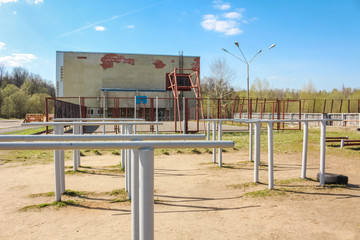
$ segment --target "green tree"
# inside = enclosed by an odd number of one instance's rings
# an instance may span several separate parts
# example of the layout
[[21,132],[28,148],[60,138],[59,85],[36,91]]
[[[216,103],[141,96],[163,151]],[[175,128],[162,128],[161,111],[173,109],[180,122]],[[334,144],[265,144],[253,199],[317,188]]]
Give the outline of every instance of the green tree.
[[25,107],[26,113],[45,113],[45,99],[46,97],[50,97],[50,95],[42,93],[34,93],[27,101]]
[[20,89],[13,84],[7,84],[7,85],[2,91],[3,98],[9,97],[11,95],[20,90]]

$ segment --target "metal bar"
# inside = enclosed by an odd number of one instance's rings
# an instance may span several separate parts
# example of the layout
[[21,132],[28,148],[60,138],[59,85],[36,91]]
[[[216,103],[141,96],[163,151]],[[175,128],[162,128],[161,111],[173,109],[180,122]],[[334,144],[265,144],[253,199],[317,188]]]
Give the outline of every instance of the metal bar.
[[207,137],[206,135],[208,142],[210,139],[210,127],[211,125],[209,120],[207,123]]
[[96,125],[126,125],[130,124],[135,125],[161,125],[164,123],[160,122],[146,122],[148,121],[140,122],[136,121],[132,122],[127,121],[129,122],[123,121],[125,122],[38,122],[26,123],[22,123],[21,126],[44,126],[49,125],[47,126],[56,125],[61,125],[59,126],[70,125],[74,126],[77,125],[89,126]]
[[[54,153],[54,160],[55,178],[55,197],[56,201],[61,201],[61,187],[60,166],[60,155],[59,150],[55,150]],[[54,126],[54,134],[58,134],[59,130],[59,126]]]
[[[121,168],[124,169],[125,169],[125,150],[123,149],[121,149]],[[123,125],[121,125],[121,135],[124,136],[125,134],[125,126]]]
[[[130,199],[132,198],[131,179],[131,173],[132,169],[131,164],[131,149],[127,149],[126,152],[127,150],[126,166],[125,170],[126,174],[126,180],[127,185],[128,199]],[[132,127],[133,126],[129,125],[127,127],[127,134],[130,134],[132,131]]]
[[325,161],[326,143],[326,121],[321,121],[321,129],[320,146],[320,185],[323,186],[325,185]]
[[135,135],[137,134],[119,135],[96,135],[89,134],[85,135],[0,135],[0,142],[23,141],[81,141],[85,141],[108,140],[132,140],[136,139],[145,140],[200,140],[205,139],[205,134],[190,134],[186,135],[172,134],[163,134],[159,135],[151,134],[141,134]]
[[250,123],[249,126],[249,161],[253,161],[253,123]]
[[[218,121],[218,140],[221,141],[222,139],[222,121]],[[220,168],[221,166],[222,168],[222,148],[219,148],[218,151],[219,151],[218,153],[219,163],[218,163]]]
[[[159,120],[158,111],[158,96],[156,96],[156,103],[155,101],[156,105],[156,122],[160,121]],[[156,126],[156,134],[158,134],[159,129],[157,124]]]
[[132,155],[131,162],[132,167],[131,169],[132,173],[131,174],[131,183],[132,181],[131,188],[132,197],[131,202],[132,226],[132,240],[139,240],[139,150],[135,149],[132,149],[132,152],[131,157]]
[[130,142],[126,141],[122,142],[116,141],[106,142],[102,141],[88,142],[28,142],[0,143],[0,150],[56,150],[87,149],[91,148],[104,149],[112,149],[116,148],[121,149],[137,149],[145,147],[160,148],[230,148],[234,147],[234,141],[222,141],[158,141]]
[[[136,118],[137,112],[136,97],[135,95],[134,100],[134,118]],[[136,125],[134,125],[134,133],[136,133]]]
[[308,122],[304,122],[304,127],[303,144],[302,161],[302,167],[301,178],[304,179],[306,178],[307,160],[307,156],[308,138]]
[[[73,170],[76,171],[77,171],[79,166],[80,166],[79,161],[80,163],[80,150],[76,149],[77,150],[73,150]],[[73,134],[76,135],[80,134],[80,127],[78,126],[74,126],[73,130]]]
[[[216,121],[213,121],[213,141],[216,141]],[[216,163],[216,148],[213,148],[213,163]]]
[[269,121],[268,126],[268,187],[270,190],[274,189],[274,180],[273,157],[273,123],[270,123]]
[[260,122],[256,122],[258,123],[255,123],[255,153],[254,170],[254,182],[258,183],[259,181],[259,173],[260,155],[260,141],[261,131]]
[[154,240],[154,148],[141,148],[139,152],[139,240]]

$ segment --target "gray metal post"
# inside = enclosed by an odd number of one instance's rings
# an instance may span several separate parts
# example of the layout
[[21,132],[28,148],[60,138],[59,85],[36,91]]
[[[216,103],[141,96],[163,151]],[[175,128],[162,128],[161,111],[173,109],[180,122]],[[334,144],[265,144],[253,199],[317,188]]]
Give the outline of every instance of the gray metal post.
[[[106,125],[103,125],[103,129],[102,132],[104,136],[106,132]],[[104,121],[103,120],[103,122],[104,122]]]
[[307,160],[307,156],[308,138],[308,122],[304,122],[304,127],[303,144],[302,161],[302,167],[301,178],[304,179],[306,178]]
[[322,120],[324,121],[321,121],[321,128],[320,147],[320,185],[323,186],[325,185],[325,161],[326,143],[326,121]]
[[[136,101],[136,97],[135,95],[134,102],[134,119],[136,119],[137,111],[136,113],[137,106]],[[135,124],[134,129],[134,133],[136,134],[137,129]]]
[[185,134],[185,128],[186,124],[185,121],[186,123],[185,109],[185,97],[183,97],[183,132],[181,133]]
[[274,175],[273,162],[273,124],[272,122],[268,122],[268,183],[268,187],[271,191],[274,187],[274,178],[273,173]]
[[255,123],[255,153],[254,170],[254,182],[259,182],[259,173],[260,155],[260,142],[261,144],[260,137],[261,131],[260,122],[256,122],[258,123]]
[[[79,166],[80,166],[80,150],[73,150],[73,170],[76,171],[77,171]],[[80,131],[79,126],[73,126],[73,135],[79,135]]]
[[[121,149],[121,168],[125,169],[125,156],[126,158],[125,154],[126,155],[125,151],[127,150]],[[126,134],[125,131],[125,126],[123,125],[121,125],[121,135],[125,135]]]
[[[60,179],[61,189],[61,193],[65,193],[65,171],[64,154],[64,150],[59,150],[60,162]],[[60,126],[58,129],[58,133],[59,135],[63,135],[64,133],[64,126]]]
[[[132,192],[131,191],[131,171],[132,173],[131,166],[131,151],[130,149],[126,149],[127,153],[126,165],[127,179],[128,199],[131,199]],[[132,125],[128,125],[127,128],[127,133],[130,134],[132,133]]]
[[[61,166],[60,161],[60,155],[59,150],[54,150],[54,159],[55,177],[55,195],[56,201],[61,201],[61,179],[60,174],[61,176],[60,170]],[[58,134],[60,126],[55,125],[54,128],[54,134]]]
[[[213,141],[216,141],[216,121],[213,121]],[[213,148],[213,163],[216,163],[216,148]]]
[[[158,96],[156,96],[156,103],[155,101],[156,105],[156,121],[157,123],[159,119],[158,116]],[[156,134],[158,134],[158,129],[159,131],[158,126],[158,125],[156,125]]]
[[207,119],[210,119],[210,99],[208,96],[207,101]]
[[210,121],[207,121],[207,139],[209,142],[210,138],[210,128],[211,126]]
[[140,240],[154,240],[154,148],[141,148],[139,151],[139,221],[139,232]]
[[341,148],[344,148],[344,139],[341,139]]
[[131,200],[132,226],[132,240],[139,240],[139,150],[135,149],[132,149],[131,160],[131,164],[132,168],[131,169],[132,173],[131,174],[131,183],[132,181],[131,188],[131,192],[132,196]]
[[253,161],[253,123],[250,123],[249,126],[249,161]]
[[[220,121],[222,120],[218,121],[218,140],[221,141],[222,139],[222,121]],[[218,151],[219,151],[218,155],[219,161],[219,167],[222,167],[222,148],[219,148]]]

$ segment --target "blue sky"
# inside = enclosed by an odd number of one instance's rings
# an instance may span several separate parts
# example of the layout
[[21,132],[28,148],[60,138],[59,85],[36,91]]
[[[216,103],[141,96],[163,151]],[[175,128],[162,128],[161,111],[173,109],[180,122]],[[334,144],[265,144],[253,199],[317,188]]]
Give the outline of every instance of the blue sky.
[[250,64],[250,85],[256,77],[268,80],[272,88],[291,88],[300,89],[311,80],[317,89],[331,90],[335,88],[341,89],[343,83],[347,87],[360,88],[360,0],[283,0],[181,1],[174,0],[156,1],[123,1],[45,0],[0,0],[0,62],[9,71],[15,66],[22,66],[48,80],[55,81],[55,51],[74,51],[177,55],[180,50],[186,55],[201,57],[201,77],[208,76],[210,62],[217,57],[226,58],[228,64],[237,73],[231,83],[237,88],[246,89],[246,65],[220,49],[224,48],[240,57],[242,56],[233,42],[238,41],[245,55],[249,60],[260,49],[265,50],[274,42],[276,46]]

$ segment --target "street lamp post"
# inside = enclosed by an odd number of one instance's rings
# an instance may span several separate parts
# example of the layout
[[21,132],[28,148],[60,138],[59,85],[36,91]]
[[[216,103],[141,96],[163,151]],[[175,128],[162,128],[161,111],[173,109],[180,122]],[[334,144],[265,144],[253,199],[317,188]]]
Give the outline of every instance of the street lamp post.
[[267,52],[269,50],[276,46],[275,44],[272,44],[266,51],[262,52],[262,50],[259,50],[250,61],[247,61],[247,60],[240,47],[238,42],[236,41],[235,40],[235,45],[237,46],[241,53],[244,59],[242,59],[235,55],[223,48],[221,49],[224,51],[228,53],[233,56],[247,65],[247,91],[248,109],[248,116],[249,114],[249,67],[250,63],[251,63],[260,56]]

